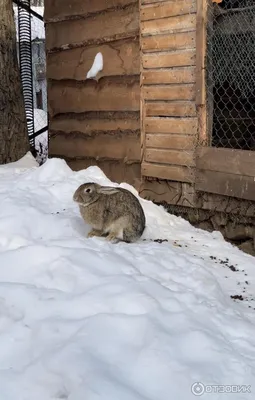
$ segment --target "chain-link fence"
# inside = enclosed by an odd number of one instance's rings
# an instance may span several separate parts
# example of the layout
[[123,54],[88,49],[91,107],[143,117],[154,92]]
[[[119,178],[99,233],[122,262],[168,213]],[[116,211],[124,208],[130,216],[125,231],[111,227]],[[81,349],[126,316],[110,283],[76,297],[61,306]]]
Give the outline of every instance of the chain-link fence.
[[207,32],[207,88],[208,122],[208,135],[211,139],[211,145],[215,147],[222,147],[243,150],[255,150],[255,0],[218,0],[214,3],[209,1]]
[[31,147],[34,148],[37,161],[41,164],[46,161],[48,154],[48,129],[47,106],[46,58],[45,47],[45,29],[43,20],[44,6],[44,0],[13,0],[13,5],[16,28],[17,51],[20,69],[27,120],[28,133],[30,141]]

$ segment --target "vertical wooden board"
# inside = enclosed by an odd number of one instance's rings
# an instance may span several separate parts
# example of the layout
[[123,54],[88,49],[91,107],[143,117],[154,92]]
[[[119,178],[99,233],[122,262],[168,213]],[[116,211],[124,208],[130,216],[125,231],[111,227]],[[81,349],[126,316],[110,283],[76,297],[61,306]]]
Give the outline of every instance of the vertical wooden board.
[[196,10],[196,0],[176,0],[174,1],[160,2],[151,5],[143,6],[141,10],[141,19],[142,21],[158,19],[163,18],[176,16],[185,14],[194,13]]

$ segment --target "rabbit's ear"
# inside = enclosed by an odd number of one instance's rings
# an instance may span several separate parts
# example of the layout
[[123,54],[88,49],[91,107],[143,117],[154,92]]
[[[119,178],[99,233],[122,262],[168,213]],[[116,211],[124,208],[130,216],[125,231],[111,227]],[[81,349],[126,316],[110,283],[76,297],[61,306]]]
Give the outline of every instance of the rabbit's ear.
[[105,186],[103,186],[97,189],[98,193],[106,194],[107,195],[111,195],[116,193],[120,193],[119,192],[118,188],[111,187]]

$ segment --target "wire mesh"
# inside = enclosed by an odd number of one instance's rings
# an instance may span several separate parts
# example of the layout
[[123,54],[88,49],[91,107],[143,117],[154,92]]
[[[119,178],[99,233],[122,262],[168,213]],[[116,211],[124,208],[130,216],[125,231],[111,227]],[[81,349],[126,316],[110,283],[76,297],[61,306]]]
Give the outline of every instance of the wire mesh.
[[[46,161],[48,154],[48,127],[47,104],[46,58],[45,45],[45,29],[43,20],[44,8],[44,0],[20,0],[13,2],[14,11],[17,35],[17,46],[22,83],[27,119],[28,132],[30,141],[34,148],[37,160],[41,164]],[[19,34],[22,28],[26,27],[26,37]],[[30,85],[28,85],[28,76],[30,79]],[[27,66],[24,72],[23,65]],[[27,71],[31,71],[29,77]],[[29,47],[30,51],[26,51]]]
[[254,0],[217,0],[217,3],[209,2],[207,34],[207,80],[208,120],[209,136],[211,139],[211,145],[215,147],[222,147],[243,150],[255,150],[255,4]]

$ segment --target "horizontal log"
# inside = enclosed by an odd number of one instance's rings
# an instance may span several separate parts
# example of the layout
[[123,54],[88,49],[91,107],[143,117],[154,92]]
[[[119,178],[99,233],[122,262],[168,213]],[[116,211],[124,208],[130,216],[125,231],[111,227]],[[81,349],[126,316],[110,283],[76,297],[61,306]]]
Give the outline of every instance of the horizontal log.
[[195,67],[183,67],[179,68],[165,69],[155,70],[144,70],[142,73],[142,81],[144,85],[157,84],[172,84],[191,83],[195,82]]
[[196,57],[196,53],[195,49],[193,50],[185,50],[173,52],[161,53],[144,53],[142,59],[144,69],[159,68],[169,68],[174,67],[191,66],[195,65]]
[[172,0],[165,2],[159,2],[151,5],[143,6],[141,9],[141,21],[151,20],[169,17],[187,14],[196,12],[196,0]]
[[47,75],[48,79],[58,79],[56,80],[66,79],[85,80],[88,72],[92,66],[97,53],[101,52],[104,61],[103,70],[97,74],[97,80],[102,76],[133,75],[139,74],[140,70],[140,66],[139,43],[138,38],[136,41],[128,39],[127,40],[96,46],[91,46],[83,48],[78,48],[56,53],[49,53],[47,59]]
[[82,134],[66,134],[63,132],[58,132],[50,131],[49,151],[56,156],[62,157],[66,156],[72,158],[84,157],[99,159],[110,159],[125,160],[125,162],[129,162],[140,161],[140,139],[139,134],[133,133],[128,134],[118,133],[114,135],[103,133],[90,136]]
[[119,183],[126,182],[132,185],[136,186],[136,181],[140,179],[141,173],[141,168],[140,163],[127,164],[122,161],[117,160],[113,161],[109,160],[97,160],[88,158],[80,159],[71,159],[65,158],[69,167],[76,171],[88,168],[90,166],[98,166],[111,181]]
[[170,180],[180,182],[187,182],[192,183],[194,180],[194,173],[193,168],[180,166],[168,165],[161,165],[144,162],[143,162],[141,167],[142,175],[142,176],[162,179],[166,180]]
[[115,134],[116,131],[121,132],[133,131],[134,132],[140,130],[140,123],[139,119],[104,119],[106,118],[98,119],[90,119],[86,118],[82,119],[78,119],[78,115],[76,118],[69,118],[64,115],[60,118],[56,119],[51,119],[50,124],[50,131],[61,131],[66,133],[79,132],[89,135],[92,135],[99,132],[104,132],[111,133]]
[[140,90],[139,79],[112,79],[102,78],[98,83],[94,81],[89,80],[84,83],[75,83],[68,81],[48,81],[48,101],[49,113],[51,117],[57,114],[70,113],[79,113],[91,111],[138,111],[140,106]]
[[166,32],[171,33],[169,32],[184,31],[196,31],[196,14],[189,14],[185,15],[159,19],[148,21],[141,21],[141,35],[147,35],[160,34]]
[[78,47],[84,45],[103,43],[124,38],[133,37],[139,33],[139,15],[138,4],[134,4],[125,8],[98,14],[94,17],[90,17],[83,19],[77,19],[69,21],[65,21],[56,23],[48,23],[46,26],[46,49],[48,50],[67,49],[71,47]]
[[183,102],[180,101],[176,102],[146,102],[144,108],[145,106],[145,116],[160,116],[181,117],[195,117],[196,115],[196,107],[194,102]]
[[179,100],[177,101],[184,100],[195,100],[195,84],[186,84],[180,85],[173,85],[143,86],[142,90],[142,94],[145,100]]
[[195,148],[195,144],[194,137],[189,135],[167,134],[157,134],[154,133],[150,134],[146,134],[145,141],[147,150],[149,148],[165,149],[186,150],[191,150]]
[[195,189],[198,191],[213,193],[218,194],[225,196],[234,197],[241,199],[250,200],[255,201],[255,184],[254,177],[244,176],[240,175],[236,175],[229,173],[204,170],[198,170],[196,174],[196,178]]
[[197,155],[197,168],[204,170],[207,170],[227,173],[231,170],[231,174],[254,177],[255,173],[255,151],[248,151],[236,150],[220,148],[213,148],[203,147],[198,150]]
[[60,21],[66,19],[70,19],[74,17],[82,16],[82,17],[114,8],[118,8],[127,6],[129,4],[138,2],[135,0],[75,0],[69,1],[71,0],[44,0],[45,7],[44,18],[45,22],[56,21]]
[[183,32],[179,33],[166,34],[162,35],[146,36],[141,38],[141,45],[143,52],[158,51],[170,51],[186,49],[191,48],[195,48],[196,44],[196,32]]
[[197,127],[198,123],[197,118],[164,118],[150,117],[146,117],[144,123],[146,133],[161,133],[178,134],[195,135],[197,132]]
[[140,196],[146,199],[159,203],[165,202],[169,204],[181,206],[186,207],[196,207],[196,194],[194,190],[193,186],[187,183],[175,182],[168,182],[161,180],[153,180],[143,179],[139,189]]
[[148,162],[163,164],[172,165],[191,166],[195,166],[194,152],[192,151],[186,151],[163,149],[146,149],[145,154],[145,161]]

